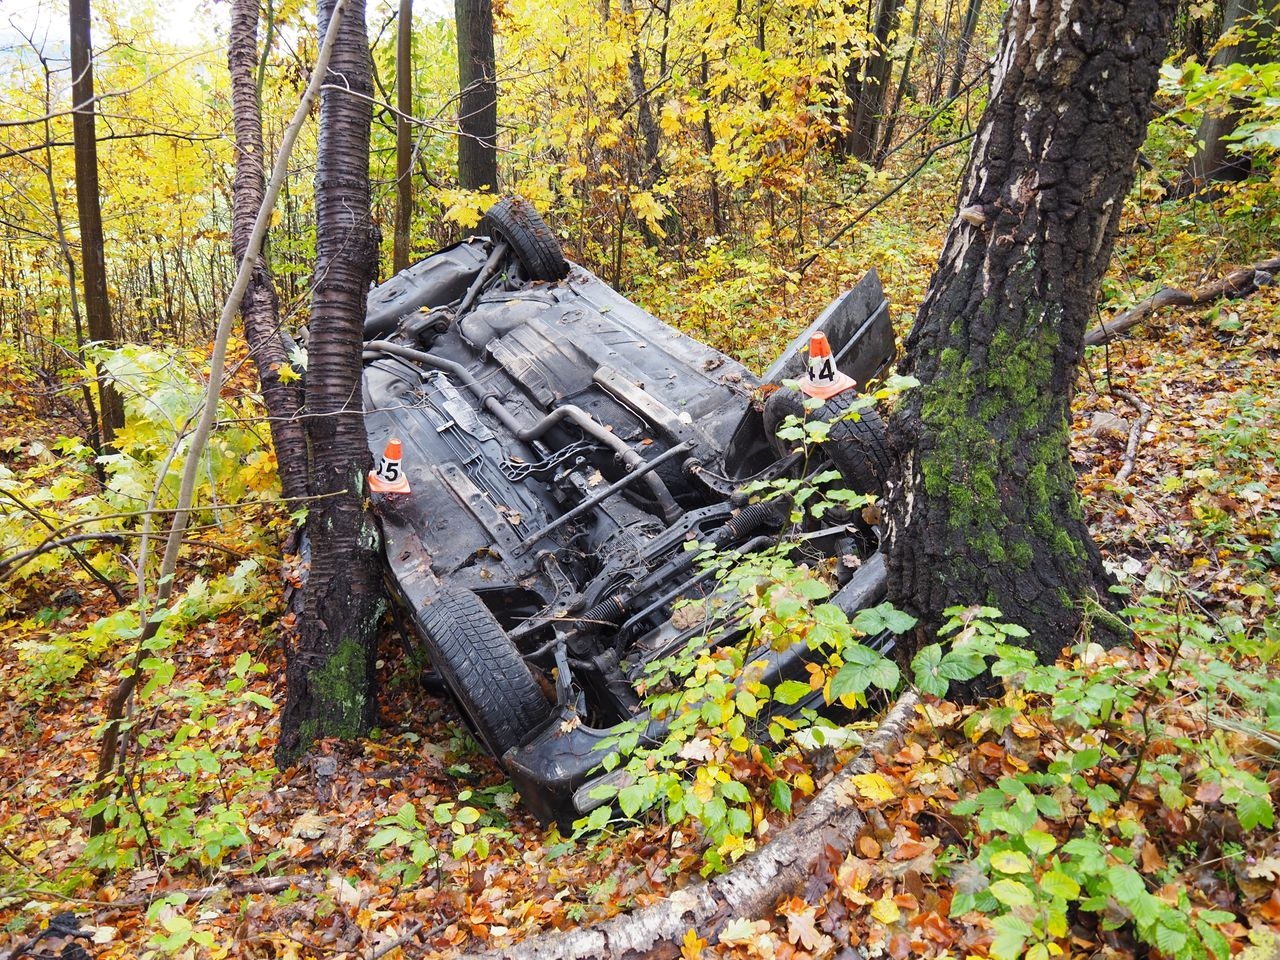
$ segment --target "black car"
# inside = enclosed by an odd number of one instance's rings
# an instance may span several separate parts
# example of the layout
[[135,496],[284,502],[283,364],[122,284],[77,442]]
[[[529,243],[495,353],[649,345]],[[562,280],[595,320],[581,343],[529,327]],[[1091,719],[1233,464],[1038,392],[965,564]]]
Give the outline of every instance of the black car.
[[[873,273],[833,303],[761,377],[655,318],[564,257],[552,232],[526,201],[505,198],[486,214],[489,237],[469,239],[419,262],[370,291],[366,327],[364,399],[370,443],[378,468],[370,478],[396,597],[478,738],[508,770],[527,807],[545,820],[570,821],[592,806],[584,787],[603,757],[595,748],[611,726],[643,714],[637,686],[647,664],[683,646],[706,627],[671,615],[677,601],[715,591],[715,578],[686,546],[691,540],[722,552],[749,552],[779,542],[788,511],[741,492],[750,481],[794,475],[815,465],[774,438],[773,429],[788,413],[803,412],[798,393],[778,386],[806,375],[811,334],[824,331],[837,369],[864,385],[883,374],[895,354],[893,336],[878,278]],[[881,599],[884,566],[867,523],[852,517],[808,533],[807,545],[834,557],[859,557],[833,601],[851,612]],[[885,470],[882,425],[872,409],[841,421],[824,449],[852,489],[874,492]],[[805,650],[765,652],[767,681],[803,675]],[[857,393],[845,389],[826,401],[823,417],[844,411]]]

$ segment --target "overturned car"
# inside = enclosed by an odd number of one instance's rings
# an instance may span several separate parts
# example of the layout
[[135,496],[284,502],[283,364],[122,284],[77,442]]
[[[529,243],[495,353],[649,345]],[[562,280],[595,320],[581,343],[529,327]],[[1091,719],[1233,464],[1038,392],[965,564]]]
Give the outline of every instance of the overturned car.
[[[488,237],[467,240],[421,261],[370,292],[365,337],[364,399],[370,444],[378,467],[370,477],[394,590],[432,662],[479,739],[507,769],[528,808],[545,820],[571,821],[592,806],[586,788],[603,755],[595,748],[612,726],[644,714],[638,690],[646,665],[683,647],[706,627],[672,615],[679,601],[714,592],[717,581],[686,546],[692,540],[723,553],[748,553],[779,542],[788,512],[742,492],[751,481],[796,476],[816,466],[774,438],[776,423],[801,409],[797,393],[769,388],[807,374],[809,335],[822,329],[832,348],[826,418],[845,410],[855,395],[838,376],[865,384],[883,374],[895,354],[887,307],[874,272],[829,307],[761,377],[661,322],[564,257],[551,231],[525,201],[506,198],[487,213]],[[865,561],[844,566],[836,602],[851,613],[882,598],[885,573],[872,530],[852,516],[806,532],[806,548]],[[877,491],[886,465],[881,422],[872,410],[839,421],[823,449],[854,491]],[[766,683],[804,675],[805,650],[764,651]]]

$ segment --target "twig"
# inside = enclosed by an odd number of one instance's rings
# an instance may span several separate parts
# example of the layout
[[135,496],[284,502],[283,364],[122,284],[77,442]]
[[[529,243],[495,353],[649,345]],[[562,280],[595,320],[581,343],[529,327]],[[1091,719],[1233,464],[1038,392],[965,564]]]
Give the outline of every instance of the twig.
[[420,922],[415,920],[405,934],[395,940],[383,945],[370,953],[369,960],[378,960],[402,946],[417,936],[424,925]]
[[1127,402],[1139,412],[1139,417],[1131,426],[1121,469],[1117,473],[1114,479],[1117,484],[1124,483],[1132,473],[1136,466],[1136,458],[1141,436],[1151,418],[1151,407],[1134,393],[1112,387],[1110,394]]
[[172,888],[154,891],[146,895],[100,903],[103,908],[113,910],[146,907],[163,898],[176,895],[183,895],[188,903],[200,902],[224,894],[235,897],[251,894],[276,894],[295,886],[302,890],[311,890],[315,885],[315,879],[309,875],[271,877],[228,884],[217,884],[199,888],[186,890]]
[[1275,257],[1235,271],[1218,281],[1189,291],[1166,287],[1114,317],[1111,321],[1105,321],[1086,333],[1084,340],[1085,346],[1097,346],[1108,342],[1144,320],[1158,309],[1167,306],[1191,306],[1204,304],[1225,297],[1245,297],[1272,281],[1274,273],[1280,269],[1280,257]]

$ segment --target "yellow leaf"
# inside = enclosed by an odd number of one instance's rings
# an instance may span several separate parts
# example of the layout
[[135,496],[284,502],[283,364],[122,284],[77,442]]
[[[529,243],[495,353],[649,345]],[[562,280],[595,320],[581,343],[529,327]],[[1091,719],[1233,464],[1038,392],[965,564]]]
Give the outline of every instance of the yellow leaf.
[[850,777],[860,796],[878,803],[892,800],[896,795],[892,786],[884,776],[878,773],[869,773]]
[[684,936],[681,949],[681,957],[685,960],[698,960],[702,957],[703,949],[708,943],[707,939],[700,938],[694,929],[690,928]]
[[870,912],[872,917],[883,924],[891,924],[897,921],[901,915],[900,909],[891,897],[886,896],[876,901],[872,906]]
[[1031,872],[1031,862],[1025,854],[1012,850],[1003,850],[994,854],[991,858],[991,866],[999,872],[1007,874],[1019,874]]

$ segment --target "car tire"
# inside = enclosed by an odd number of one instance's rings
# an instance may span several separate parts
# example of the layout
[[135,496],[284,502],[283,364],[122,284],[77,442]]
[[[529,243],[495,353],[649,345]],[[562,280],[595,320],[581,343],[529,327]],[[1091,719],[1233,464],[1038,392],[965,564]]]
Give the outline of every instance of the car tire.
[[507,197],[496,202],[486,213],[484,227],[491,236],[499,238],[509,245],[530,279],[551,282],[564,278],[569,273],[569,266],[559,242],[531,203],[521,197]]
[[857,418],[839,419],[859,396],[855,390],[849,390],[834,396],[814,412],[807,412],[804,406],[805,396],[799,392],[783,388],[776,391],[769,397],[764,410],[764,423],[772,444],[779,456],[789,452],[790,444],[776,439],[776,430],[788,416],[835,421],[822,450],[839,471],[853,492],[882,495],[891,463],[886,424],[875,408],[868,407],[859,411]]
[[477,595],[468,589],[455,589],[443,592],[422,612],[421,623],[424,642],[432,662],[445,681],[483,745],[499,760],[511,748],[519,745],[551,714],[551,707],[510,637]]
[[854,390],[850,390],[830,398],[822,408],[821,415],[834,421],[824,450],[854,492],[882,496],[892,463],[885,421],[872,406],[859,410],[856,418],[836,419],[848,410],[850,405],[859,396]]

